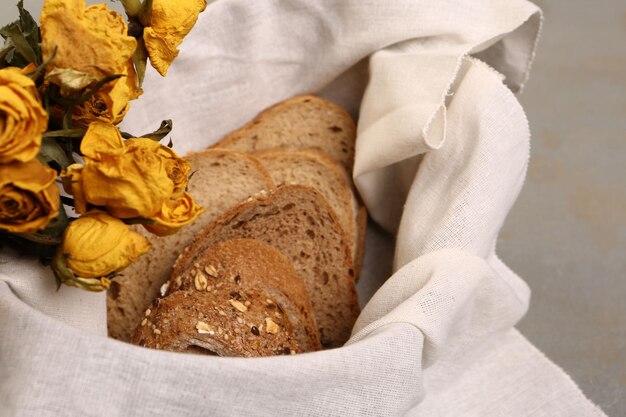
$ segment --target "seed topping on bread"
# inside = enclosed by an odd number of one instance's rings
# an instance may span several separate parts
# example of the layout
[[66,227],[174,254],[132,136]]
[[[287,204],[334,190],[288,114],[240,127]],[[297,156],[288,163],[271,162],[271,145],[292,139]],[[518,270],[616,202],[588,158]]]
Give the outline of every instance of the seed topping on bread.
[[278,325],[269,317],[266,317],[265,320],[266,332],[271,334],[275,334],[278,333],[279,329]]
[[212,265],[208,265],[204,267],[206,273],[210,276],[216,278],[218,277],[216,268]]
[[196,290],[200,291],[204,291],[206,290],[208,286],[208,282],[205,276],[201,273],[197,273],[194,279],[194,283]]
[[195,328],[196,328],[199,334],[205,334],[214,335],[215,331],[211,326],[206,323],[202,321],[198,321],[196,324]]
[[248,309],[244,304],[239,301],[232,299],[230,299],[229,302],[235,309],[241,312],[246,312]]

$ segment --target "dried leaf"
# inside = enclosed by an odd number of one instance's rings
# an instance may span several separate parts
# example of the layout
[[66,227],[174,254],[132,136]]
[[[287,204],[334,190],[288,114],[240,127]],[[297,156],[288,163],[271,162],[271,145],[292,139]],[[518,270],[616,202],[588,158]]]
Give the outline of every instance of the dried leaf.
[[169,134],[173,128],[173,123],[171,119],[168,119],[161,122],[159,129],[158,129],[150,134],[142,136],[143,137],[155,140],[155,141],[159,141]]
[[27,61],[20,53],[16,53],[16,49],[14,44],[11,38],[5,40],[3,47],[0,50],[0,68],[11,67],[15,67],[22,68],[28,65]]
[[47,75],[47,79],[52,83],[60,86],[62,95],[70,95],[83,89],[95,81],[90,75],[70,68],[53,68]]
[[146,134],[139,136],[134,136],[129,133],[123,132],[122,135],[126,139],[138,137],[144,138],[151,139],[158,142],[168,135],[172,131],[173,127],[173,123],[171,119],[162,121],[159,128],[155,131],[151,133]]
[[142,6],[141,2],[138,0],[121,0],[121,2],[128,17],[134,17],[138,16],[141,10]]
[[20,234],[8,234],[3,237],[11,242],[11,246],[15,247],[27,253],[39,256],[47,260],[51,259],[54,255],[58,246],[62,240],[63,234],[68,223],[68,218],[64,210],[59,210],[59,215],[51,220],[45,229],[36,233]]
[[142,4],[142,7],[139,13],[139,19],[143,26],[150,26],[151,22],[152,12],[153,7],[152,6],[153,0],[144,0]]
[[60,281],[66,285],[73,286],[90,291],[99,292],[108,289],[111,280],[105,277],[97,278],[85,278],[76,276],[67,264],[67,260],[68,256],[60,253],[58,250],[52,262],[52,268],[55,275],[58,280],[57,283]]
[[63,169],[68,168],[66,167],[73,163],[72,159],[68,156],[62,147],[55,140],[50,138],[44,137],[42,141],[39,157],[44,161],[42,162],[49,164],[54,162]]
[[61,130],[57,130],[45,132],[43,135],[43,138],[82,138],[87,130],[84,129],[65,129]]
[[16,20],[0,28],[0,36],[2,36],[6,41],[10,36],[11,28],[15,26],[19,27],[19,20]]
[[41,64],[32,72],[27,75],[31,78],[31,79],[35,81],[44,72],[47,65],[54,60],[55,57],[57,52],[57,48],[55,47],[51,55],[46,61]]
[[137,47],[134,52],[132,57],[138,79],[138,84],[139,88],[141,88],[145,75],[147,64],[148,57],[148,53],[146,48],[145,43],[141,37],[137,41]]
[[73,113],[71,107],[68,107],[65,112],[62,122],[62,123],[63,130],[68,130],[72,129],[72,117]]
[[10,38],[5,40],[4,44],[0,50],[0,69],[10,66],[16,66],[11,64],[15,56],[15,48]]
[[37,54],[28,41],[22,32],[19,26],[19,22],[15,22],[3,28],[2,29],[2,36],[6,38],[10,37],[15,49],[27,62],[32,63],[38,64]]
[[124,223],[129,225],[138,224],[154,224],[158,223],[155,220],[146,218],[136,217],[137,218],[133,218],[121,219]]
[[35,53],[37,65],[41,62],[41,56],[40,41],[41,43],[39,28],[36,21],[28,11],[23,8],[23,0],[20,0],[17,5],[19,16],[20,28],[23,35],[32,49]]

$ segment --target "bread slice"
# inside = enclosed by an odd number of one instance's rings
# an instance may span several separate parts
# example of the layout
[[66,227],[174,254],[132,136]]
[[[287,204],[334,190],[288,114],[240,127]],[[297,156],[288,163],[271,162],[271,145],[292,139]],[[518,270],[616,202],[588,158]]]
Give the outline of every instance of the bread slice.
[[356,277],[357,281],[360,276],[364,256],[365,248],[365,240],[367,225],[368,217],[367,210],[365,206],[362,202],[358,202],[358,210],[356,215],[357,227],[357,240],[356,244],[355,265]]
[[339,347],[350,337],[352,327],[359,313],[359,308],[354,282],[354,273],[350,249],[335,214],[321,194],[311,187],[300,185],[285,185],[254,197],[230,209],[202,231],[192,245],[188,246],[176,262],[171,276],[181,275],[194,264],[208,247],[218,242],[238,238],[253,238],[272,245],[289,258],[304,280],[324,347]]
[[301,351],[297,343],[293,325],[286,316],[267,307],[268,294],[259,288],[240,289],[235,283],[226,282],[219,288],[214,289],[209,293],[192,289],[177,291],[161,299],[156,299],[154,305],[145,311],[145,316],[131,339],[132,343],[146,347],[177,352],[202,353],[223,356],[239,356],[243,357],[266,356],[297,353]]
[[295,97],[284,101],[264,111],[253,120],[241,128],[233,132],[217,143],[215,147],[226,148],[243,152],[280,148],[292,149],[307,148],[318,148],[342,163],[351,174],[354,161],[356,130],[355,124],[348,113],[340,107],[319,97],[307,95]]
[[187,155],[193,174],[189,182],[188,189],[199,205],[206,208],[197,220],[172,236],[158,237],[152,235],[140,226],[134,226],[135,230],[145,235],[150,241],[153,247],[151,251],[123,271],[121,275],[113,280],[107,298],[108,330],[111,337],[127,342],[134,328],[141,319],[144,310],[159,293],[159,288],[169,278],[172,266],[178,256],[187,245],[192,242],[196,234],[221,213],[239,202],[262,190],[271,188],[275,185],[268,173],[258,161],[248,155],[226,150],[215,149]]
[[355,263],[357,263],[356,257],[357,249],[356,245],[358,240],[357,231],[357,220],[358,208],[356,200],[352,192],[350,178],[341,164],[324,153],[315,149],[307,149],[290,151],[280,150],[261,151],[254,154],[261,162],[267,170],[276,184],[300,184],[312,186],[322,194],[336,214],[341,225],[345,232],[352,254]]
[[211,297],[210,291],[226,283],[235,284],[239,290],[231,294],[235,300],[239,300],[239,291],[251,288],[261,288],[269,297],[259,302],[266,304],[266,309],[285,314],[293,325],[297,341],[302,351],[313,351],[321,349],[319,336],[313,312],[303,279],[288,259],[274,247],[260,241],[249,239],[234,239],[212,245],[197,257],[193,265],[182,275],[172,277],[168,283],[167,294],[181,290],[206,290]]

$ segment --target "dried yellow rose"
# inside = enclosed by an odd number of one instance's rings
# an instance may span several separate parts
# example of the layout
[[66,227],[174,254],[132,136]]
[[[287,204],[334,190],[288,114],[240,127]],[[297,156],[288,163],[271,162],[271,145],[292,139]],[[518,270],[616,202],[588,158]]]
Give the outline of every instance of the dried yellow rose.
[[131,62],[129,62],[127,71],[125,72],[126,76],[115,80],[108,83],[89,99],[80,105],[74,106],[72,119],[75,127],[81,127],[86,128],[91,122],[98,121],[114,124],[120,123],[130,108],[130,101],[136,99],[141,94],[141,90],[137,88],[137,76]]
[[7,164],[0,164],[0,228],[14,233],[31,233],[45,228],[50,221],[58,215],[60,203],[58,186],[54,182],[57,176],[56,171],[44,165],[37,160],[32,160],[26,163],[14,162]]
[[67,265],[75,275],[85,278],[103,277],[123,269],[150,249],[150,243],[145,237],[135,232],[127,225],[120,220],[100,211],[94,210],[83,215],[68,226],[65,232],[63,242],[60,250],[62,255],[66,260]]
[[183,194],[187,184],[190,168],[188,162],[177,155],[173,150],[150,139],[142,138],[123,140],[117,128],[106,123],[94,122],[89,127],[84,137],[80,148],[85,161],[84,166],[70,166],[62,175],[66,190],[74,196],[78,213],[85,212],[87,203],[101,207],[114,216],[120,218],[151,218],[161,212],[163,205],[171,199],[179,199]]
[[186,192],[178,200],[170,200],[164,204],[160,212],[149,218],[157,223],[155,224],[144,224],[145,228],[152,233],[161,236],[170,235],[176,233],[179,229],[195,220],[201,213],[203,209],[197,205],[190,194]]
[[205,9],[207,4],[206,0],[179,0],[175,1],[163,0],[152,0],[152,6],[142,24],[144,25],[143,38],[152,66],[164,77],[169,67],[178,54],[178,47],[196,23],[199,14]]
[[153,140],[144,138],[134,138],[126,141],[127,147],[145,147],[152,150],[162,159],[168,176],[175,186],[170,198],[177,199],[182,196],[187,186],[191,168],[187,160],[179,157],[174,150],[169,147],[164,146]]
[[0,163],[4,164],[13,161],[25,162],[34,158],[39,151],[41,145],[42,133],[47,129],[48,117],[40,102],[35,84],[30,78],[23,74],[23,70],[16,68],[0,69]]
[[48,60],[57,46],[56,56],[48,66],[46,77],[49,81],[61,86],[62,92],[69,93],[79,90],[98,80],[110,75],[119,74],[128,74],[130,61],[137,44],[136,39],[128,35],[127,25],[121,15],[107,8],[105,4],[97,4],[85,8],[85,0],[45,0],[41,16],[42,51],[44,60]]
[[74,199],[74,208],[77,213],[85,213],[87,210],[87,202],[85,199],[83,188],[82,175],[83,165],[76,163],[67,167],[61,176],[63,187],[66,193],[73,195]]

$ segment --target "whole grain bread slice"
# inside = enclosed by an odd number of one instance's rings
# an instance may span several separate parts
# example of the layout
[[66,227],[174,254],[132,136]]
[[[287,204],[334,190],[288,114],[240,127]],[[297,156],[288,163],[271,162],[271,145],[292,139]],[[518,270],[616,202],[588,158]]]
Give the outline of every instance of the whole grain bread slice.
[[289,151],[283,149],[277,150],[261,151],[254,154],[261,162],[268,171],[276,184],[301,184],[311,186],[320,192],[335,212],[341,225],[344,230],[353,255],[354,263],[358,262],[356,258],[358,235],[357,220],[358,208],[356,200],[352,192],[351,183],[347,173],[341,164],[320,150],[308,149]]
[[231,282],[224,282],[222,286],[209,292],[192,289],[176,291],[161,299],[156,299],[153,305],[145,311],[144,317],[131,339],[132,343],[146,347],[177,352],[202,353],[223,356],[234,356],[249,357],[299,353],[301,350],[297,342],[293,324],[279,310],[268,308],[267,301],[269,295],[261,289],[252,287],[244,289]]
[[360,276],[364,256],[365,248],[365,238],[366,234],[368,217],[367,210],[365,206],[362,202],[359,202],[356,216],[357,228],[357,240],[356,244],[355,265],[356,277],[357,281]]
[[307,148],[317,148],[325,152],[340,162],[351,172],[353,167],[356,135],[356,127],[350,115],[342,108],[331,102],[315,96],[308,95],[295,97],[279,103],[264,111],[253,120],[239,129],[231,133],[214,146],[220,148],[226,148],[243,152],[280,148],[292,149]]
[[172,277],[168,283],[167,294],[181,290],[191,290],[206,291],[208,295],[215,289],[226,284],[234,285],[239,289],[231,293],[232,298],[240,301],[240,291],[252,288],[259,288],[266,292],[269,297],[259,302],[265,303],[267,310],[287,315],[294,328],[297,341],[302,351],[313,351],[321,349],[320,341],[314,315],[303,279],[298,273],[289,259],[271,245],[252,239],[234,239],[215,244],[207,248],[196,259],[193,265],[182,275]]
[[260,163],[249,155],[227,150],[213,149],[187,155],[193,174],[189,182],[188,189],[197,201],[205,210],[196,221],[170,236],[159,237],[149,234],[142,226],[134,226],[134,230],[146,236],[152,244],[152,250],[123,271],[121,275],[113,280],[107,298],[108,331],[111,337],[124,341],[128,341],[144,310],[159,293],[159,288],[169,278],[172,266],[178,256],[187,245],[191,243],[198,232],[220,214],[237,203],[262,190],[272,188],[274,184],[271,177]]
[[304,280],[314,312],[323,347],[338,347],[347,341],[359,312],[359,308],[354,282],[354,271],[350,249],[335,214],[321,194],[312,187],[300,185],[284,185],[266,193],[262,193],[230,209],[202,231],[192,245],[188,246],[176,262],[171,276],[181,275],[194,264],[208,247],[218,242],[238,238],[253,238],[274,246],[291,261]]

